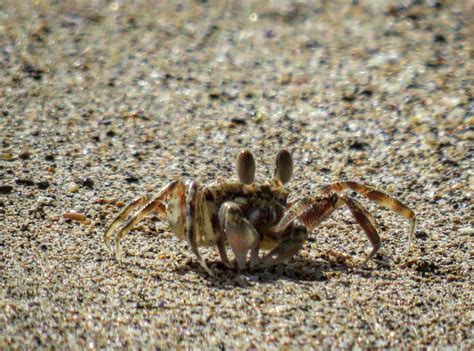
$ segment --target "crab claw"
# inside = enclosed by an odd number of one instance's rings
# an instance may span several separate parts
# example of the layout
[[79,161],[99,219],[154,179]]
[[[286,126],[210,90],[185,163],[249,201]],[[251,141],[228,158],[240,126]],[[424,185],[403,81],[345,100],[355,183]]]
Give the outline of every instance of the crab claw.
[[237,263],[237,267],[240,271],[245,268],[247,256],[249,252],[254,250],[258,245],[260,236],[253,226],[250,223],[243,215],[241,210],[238,205],[232,202],[225,202],[222,206],[219,212],[219,218],[220,224],[223,229],[231,248],[234,253]]

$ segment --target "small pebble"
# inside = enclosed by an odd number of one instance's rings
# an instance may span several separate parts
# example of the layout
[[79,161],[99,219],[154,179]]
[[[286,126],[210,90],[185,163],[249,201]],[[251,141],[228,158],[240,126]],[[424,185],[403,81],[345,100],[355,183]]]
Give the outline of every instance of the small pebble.
[[53,203],[54,199],[50,197],[44,196],[39,196],[37,200],[37,203],[40,205],[49,205]]
[[233,117],[235,118],[231,118],[231,123],[235,124],[236,125],[246,125],[247,123],[245,119],[237,117]]
[[8,194],[12,192],[13,188],[11,185],[0,185],[0,194]]
[[22,152],[19,156],[20,159],[25,160],[30,159],[31,155],[32,154],[28,151],[23,151],[25,152]]
[[90,178],[84,178],[81,182],[82,186],[87,187],[91,189],[92,189],[94,185],[94,181]]
[[99,199],[95,199],[94,203],[103,205],[106,204],[112,204],[112,205],[117,203],[117,199],[113,198],[108,199],[106,198],[97,198]]
[[79,185],[76,183],[71,183],[68,188],[68,192],[72,193],[76,193],[79,189]]
[[370,146],[367,143],[355,140],[354,142],[353,140],[349,146],[349,148],[352,150],[361,151],[366,149]]
[[139,182],[139,178],[134,176],[127,176],[125,179],[126,182],[129,183],[137,183]]
[[474,227],[463,227],[465,228],[461,228],[457,231],[461,234],[468,235],[473,235],[474,233]]
[[48,181],[38,181],[40,182],[36,182],[38,183],[36,184],[38,188],[42,190],[47,190],[45,189],[49,188],[50,184]]
[[1,153],[0,156],[0,160],[11,161],[15,159],[16,158],[13,154],[9,153]]
[[63,218],[66,219],[77,221],[83,221],[87,218],[86,217],[84,214],[71,211],[72,212],[67,212],[63,213]]
[[15,180],[15,183],[19,185],[30,186],[34,186],[35,184],[34,180],[26,179],[19,178]]

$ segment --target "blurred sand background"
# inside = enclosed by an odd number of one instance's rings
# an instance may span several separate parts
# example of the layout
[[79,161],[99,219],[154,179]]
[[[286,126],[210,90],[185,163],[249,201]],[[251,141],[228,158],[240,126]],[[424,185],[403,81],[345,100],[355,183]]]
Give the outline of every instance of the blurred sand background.
[[[267,2],[179,1],[28,1],[2,0],[0,10],[0,349],[101,349],[105,348],[224,349],[400,348],[451,345],[466,349],[474,348],[473,333],[473,111],[473,7],[470,1],[271,1]],[[121,265],[109,256],[102,242],[103,231],[124,204],[139,194],[151,193],[179,175],[205,183],[235,179],[234,158],[242,148],[252,149],[257,158],[257,180],[268,179],[272,175],[275,152],[286,146],[294,155],[295,175],[289,186],[295,197],[310,194],[319,185],[341,179],[359,180],[388,192],[413,208],[419,218],[415,244],[409,255],[404,255],[409,223],[403,218],[364,201],[380,224],[384,253],[363,269],[356,264],[371,245],[346,209],[340,210],[316,229],[300,254],[286,263],[270,269],[237,273],[222,267],[216,249],[202,250],[216,277],[207,277],[185,243],[177,240],[155,216],[146,219],[124,241],[125,260]],[[63,219],[64,214],[74,211],[85,220]]]

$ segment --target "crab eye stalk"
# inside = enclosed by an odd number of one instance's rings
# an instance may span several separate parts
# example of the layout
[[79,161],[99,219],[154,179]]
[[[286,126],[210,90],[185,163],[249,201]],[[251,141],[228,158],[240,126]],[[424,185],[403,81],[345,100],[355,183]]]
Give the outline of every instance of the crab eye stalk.
[[253,155],[250,151],[246,150],[240,153],[237,159],[237,171],[238,177],[241,183],[248,185],[253,184],[255,177],[255,173],[256,165],[255,160]]
[[293,171],[293,162],[292,157],[288,150],[283,149],[278,152],[276,157],[275,166],[275,170],[274,179],[278,180],[283,184],[287,183],[290,179],[292,175]]

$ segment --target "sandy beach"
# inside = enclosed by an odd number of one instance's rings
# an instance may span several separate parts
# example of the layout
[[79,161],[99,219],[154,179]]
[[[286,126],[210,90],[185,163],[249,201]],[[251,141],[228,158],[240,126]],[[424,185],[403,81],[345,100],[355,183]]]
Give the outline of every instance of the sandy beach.
[[[426,347],[469,350],[473,348],[473,275],[474,257],[473,176],[474,103],[473,4],[468,1],[316,1],[312,2],[138,1],[5,1],[0,2],[0,350],[73,349],[309,350],[314,349],[404,349]],[[223,266],[215,247],[200,250],[215,276],[211,278],[199,264],[186,242],[177,239],[155,214],[146,218],[123,240],[124,260],[119,264],[107,251],[102,239],[106,227],[127,203],[139,195],[151,195],[174,178],[194,179],[203,185],[236,180],[235,158],[243,148],[253,151],[257,164],[256,182],[272,179],[276,152],[285,147],[293,154],[295,170],[288,187],[291,200],[312,194],[321,185],[341,180],[353,180],[374,186],[398,199],[414,210],[418,220],[413,247],[407,252],[409,221],[357,195],[379,224],[383,251],[364,267],[359,264],[372,246],[346,207],[339,210],[313,231],[299,254],[275,267],[238,272]]]

